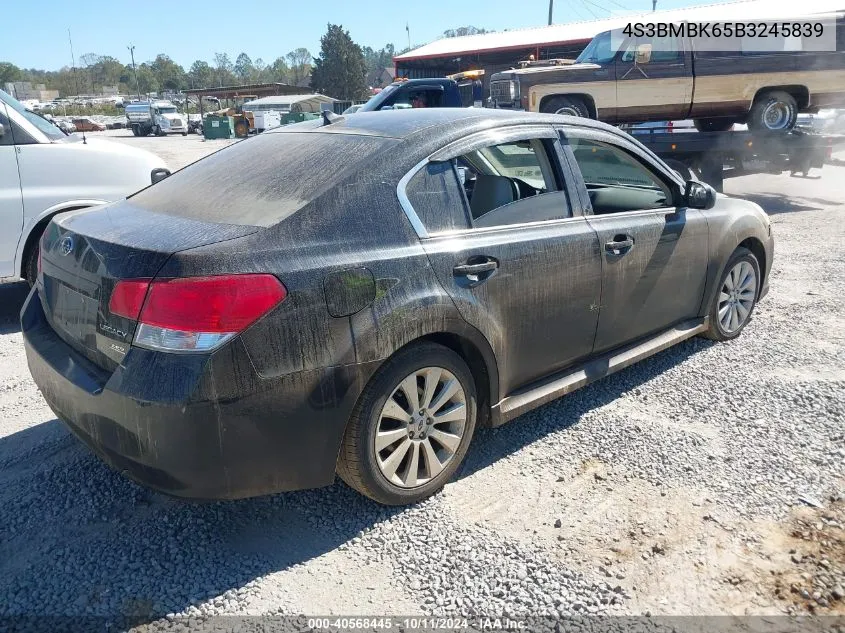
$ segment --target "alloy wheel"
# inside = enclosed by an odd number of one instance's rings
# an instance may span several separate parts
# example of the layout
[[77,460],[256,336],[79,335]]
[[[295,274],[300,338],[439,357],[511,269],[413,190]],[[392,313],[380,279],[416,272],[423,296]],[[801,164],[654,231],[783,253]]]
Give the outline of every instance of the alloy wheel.
[[467,423],[466,393],[456,376],[443,367],[423,367],[406,376],[395,388],[386,401],[381,411],[374,440],[376,459],[381,473],[391,484],[404,488],[414,488],[425,484],[439,475],[454,457],[462,441]]
[[718,316],[721,327],[728,334],[735,332],[743,326],[749,317],[755,301],[757,292],[757,280],[755,270],[749,262],[743,260],[737,263],[726,277],[720,290],[718,308]]
[[763,116],[766,126],[769,130],[782,130],[787,126],[791,117],[791,110],[788,104],[779,101],[775,101],[767,106],[764,112]]

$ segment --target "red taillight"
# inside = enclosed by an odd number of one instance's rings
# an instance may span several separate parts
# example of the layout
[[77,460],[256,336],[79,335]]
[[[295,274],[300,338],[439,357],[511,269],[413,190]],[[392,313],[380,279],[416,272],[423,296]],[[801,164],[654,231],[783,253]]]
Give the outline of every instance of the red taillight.
[[110,300],[110,312],[140,322],[135,337],[135,345],[168,351],[202,351],[214,348],[248,327],[284,300],[287,294],[286,287],[270,274],[242,274],[221,276],[147,280],[123,280],[118,282]]
[[112,293],[109,304],[109,310],[111,314],[121,316],[133,320],[137,320],[142,308],[151,280],[147,279],[138,279],[136,280],[122,280],[117,283]]
[[149,293],[139,319],[143,323],[159,327],[177,330],[222,333],[241,332],[286,298],[286,289],[274,276],[267,274],[246,274],[240,275],[155,280],[150,284]]

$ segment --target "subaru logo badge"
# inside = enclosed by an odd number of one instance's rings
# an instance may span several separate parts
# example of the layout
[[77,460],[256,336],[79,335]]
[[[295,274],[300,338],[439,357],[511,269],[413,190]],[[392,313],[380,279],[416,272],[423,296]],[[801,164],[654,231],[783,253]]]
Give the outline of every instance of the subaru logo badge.
[[73,251],[74,245],[73,239],[69,236],[67,236],[62,239],[60,243],[59,248],[61,255],[65,256],[69,255]]

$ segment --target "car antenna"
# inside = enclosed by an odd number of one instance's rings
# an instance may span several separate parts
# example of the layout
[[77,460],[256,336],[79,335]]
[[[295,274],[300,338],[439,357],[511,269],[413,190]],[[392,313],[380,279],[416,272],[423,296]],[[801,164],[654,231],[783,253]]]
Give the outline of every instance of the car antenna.
[[[74,77],[77,96],[79,96],[79,85],[78,78],[75,65],[75,58],[73,50],[72,42],[71,33],[70,29],[68,29],[69,40],[72,59],[72,65]],[[84,125],[82,131],[83,144],[87,144],[87,140],[85,134]]]
[[333,112],[329,110],[322,110],[323,122],[323,126],[325,126],[345,120],[345,117],[338,115]]

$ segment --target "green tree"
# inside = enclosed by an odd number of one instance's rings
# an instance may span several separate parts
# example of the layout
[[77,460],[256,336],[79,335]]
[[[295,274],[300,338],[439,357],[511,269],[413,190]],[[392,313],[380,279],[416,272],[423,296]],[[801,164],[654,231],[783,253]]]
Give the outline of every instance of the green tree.
[[161,88],[157,76],[150,63],[143,63],[137,66],[137,72],[139,88],[141,94],[152,92],[158,92]]
[[250,83],[264,83],[270,81],[268,67],[262,58],[257,58],[253,64],[253,70],[250,76]]
[[21,80],[22,74],[20,69],[14,64],[7,62],[0,62],[0,87],[1,89],[6,82],[12,82]]
[[168,55],[162,53],[157,55],[154,61],[149,63],[150,68],[154,74],[160,90],[171,90],[175,91],[183,88],[185,84],[185,73],[182,66],[173,61]]
[[314,65],[311,76],[311,87],[317,91],[344,100],[364,99],[367,95],[366,76],[366,65],[361,47],[352,40],[348,32],[343,30],[342,26],[329,24],[327,32],[321,39],[321,49],[320,56],[314,60]]
[[214,58],[214,62],[215,76],[218,86],[230,85],[234,83],[233,65],[227,53],[215,53]]
[[447,38],[488,33],[493,32],[488,30],[469,25],[471,26],[458,27],[457,29],[448,29],[442,34]]
[[290,73],[290,69],[284,57],[278,57],[268,68],[268,73],[270,81],[286,83],[289,81]]
[[234,66],[234,72],[240,82],[244,83],[249,81],[250,77],[254,70],[254,67],[251,59],[245,52],[241,52],[236,59]]
[[290,71],[288,76],[289,82],[293,85],[300,85],[311,73],[313,58],[310,52],[305,48],[298,48],[286,54],[286,58]]
[[196,60],[191,66],[188,75],[189,82],[193,88],[197,88],[210,87],[214,81],[214,71],[208,63],[202,60]]
[[80,77],[80,88],[83,93],[90,91],[92,95],[97,93],[96,86],[96,80],[97,68],[100,61],[100,55],[93,53],[87,53],[80,56],[79,60],[81,68],[79,70],[84,74],[84,78]]
[[393,44],[389,43],[379,50],[375,50],[369,47],[363,47],[362,51],[364,55],[367,72],[375,71],[384,68],[393,66],[393,58],[395,54],[395,48]]

